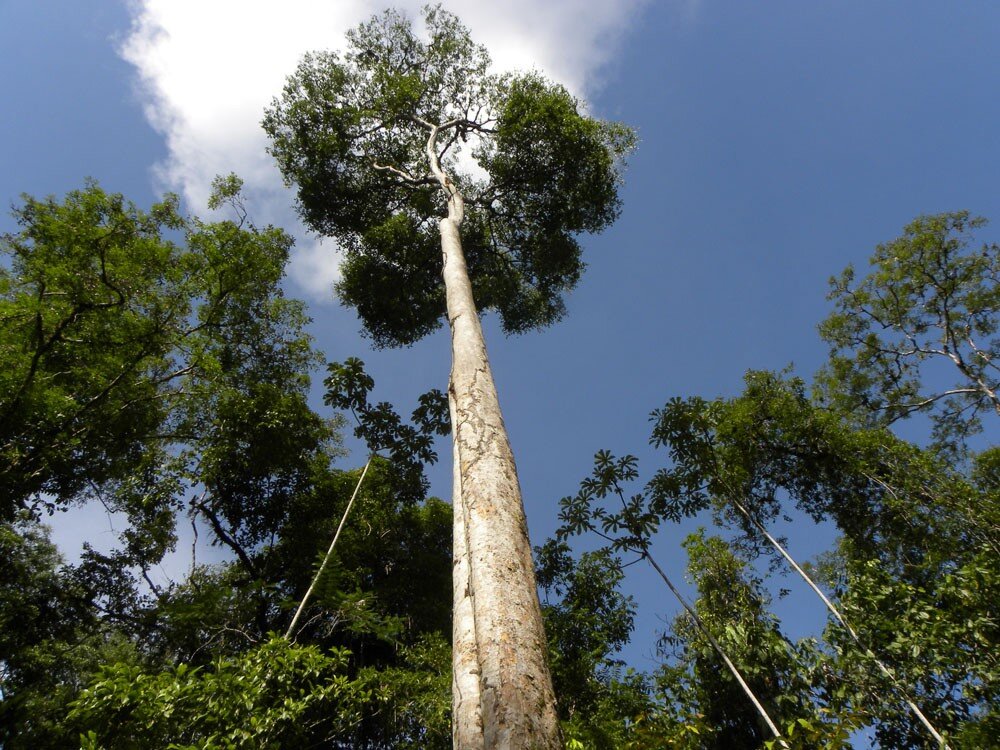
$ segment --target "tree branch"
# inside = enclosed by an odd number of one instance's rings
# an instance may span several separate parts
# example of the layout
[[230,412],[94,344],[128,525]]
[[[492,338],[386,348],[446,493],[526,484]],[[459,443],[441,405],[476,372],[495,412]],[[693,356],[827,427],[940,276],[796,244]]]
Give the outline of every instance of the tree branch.
[[227,532],[217,514],[208,505],[204,498],[204,493],[201,500],[193,503],[196,508],[204,514],[209,521],[218,539],[231,549],[250,573],[256,578],[260,577],[258,569],[244,548]]

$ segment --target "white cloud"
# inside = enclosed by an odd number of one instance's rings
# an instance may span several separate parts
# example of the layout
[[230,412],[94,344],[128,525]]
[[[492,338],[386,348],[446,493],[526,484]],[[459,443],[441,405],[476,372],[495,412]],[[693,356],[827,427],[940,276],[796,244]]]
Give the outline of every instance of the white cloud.
[[332,302],[333,285],[339,277],[338,268],[341,258],[341,254],[334,241],[328,238],[316,237],[313,233],[306,234],[304,229],[298,233],[294,258],[289,267],[289,276],[311,301]]
[[[133,0],[134,26],[120,53],[137,69],[147,119],[166,139],[169,156],[154,169],[160,188],[180,191],[194,212],[203,211],[213,176],[236,171],[245,181],[255,222],[286,226],[300,239],[289,273],[304,293],[316,300],[328,299],[338,264],[334,243],[308,238],[293,214],[291,193],[283,187],[279,173],[266,152],[266,139],[259,125],[263,112],[306,50],[341,48],[344,32],[385,6],[364,0],[286,0],[282,3],[242,0]],[[503,3],[480,3],[457,0],[445,4],[468,25],[475,39],[488,47],[499,69],[540,70],[582,96],[597,87],[600,74],[616,53],[620,40],[645,0],[507,0]],[[396,5],[416,17],[423,2],[401,0]]]

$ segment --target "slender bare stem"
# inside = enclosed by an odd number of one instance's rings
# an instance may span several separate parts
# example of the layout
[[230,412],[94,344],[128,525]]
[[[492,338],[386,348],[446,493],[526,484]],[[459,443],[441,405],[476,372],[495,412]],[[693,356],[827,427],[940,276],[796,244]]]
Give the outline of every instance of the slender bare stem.
[[688,603],[663,570],[647,550],[643,548],[640,552],[657,572],[686,611],[702,634],[706,636],[714,649],[730,671],[767,725],[775,738],[785,749],[789,747],[782,737],[777,727],[767,712],[719,643],[707,628],[692,606]]
[[857,633],[846,620],[838,609],[827,597],[809,575],[804,571],[779,542],[769,533],[763,525],[746,510],[742,504],[734,499],[730,500],[742,514],[756,527],[818,596],[830,612],[856,643],[876,665],[882,673],[900,693],[911,710],[924,725],[943,750],[950,750],[948,744],[906,692],[886,665],[866,646],[862,643]]
[[332,554],[356,498],[371,464],[373,457],[371,455],[366,463],[347,506],[343,514],[337,529],[323,560],[291,621],[285,634],[285,639],[290,639],[297,623],[310,597]]

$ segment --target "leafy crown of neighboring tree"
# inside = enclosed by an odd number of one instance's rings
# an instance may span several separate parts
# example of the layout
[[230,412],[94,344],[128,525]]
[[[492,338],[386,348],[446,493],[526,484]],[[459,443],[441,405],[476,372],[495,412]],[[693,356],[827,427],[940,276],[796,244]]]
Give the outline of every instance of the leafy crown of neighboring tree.
[[95,498],[131,518],[125,541],[138,565],[154,564],[173,543],[173,517],[187,488],[201,484],[213,516],[243,529],[245,545],[259,544],[269,515],[283,515],[290,491],[309,474],[311,461],[329,461],[337,437],[330,423],[308,410],[309,372],[319,361],[303,328],[307,321],[302,303],[284,298],[280,286],[292,241],[280,228],[253,226],[240,200],[240,179],[232,176],[216,180],[211,208],[232,207],[235,219],[208,222],[181,214],[176,196],[169,196],[146,212],[93,182],[59,200],[26,198],[14,214],[20,229],[0,238],[0,252],[11,261],[0,272],[0,517],[10,519],[18,508],[50,511]]
[[[19,227],[0,241],[7,263],[0,268],[0,379],[9,386],[0,393],[0,560],[0,736],[0,744],[9,749],[81,746],[116,748],[183,746],[220,747],[251,740],[266,748],[328,742],[345,747],[443,747],[447,742],[451,511],[445,503],[427,496],[423,465],[436,459],[429,431],[442,431],[448,407],[438,392],[423,395],[410,425],[386,403],[368,403],[374,383],[356,358],[330,368],[326,403],[353,412],[375,458],[332,560],[321,578],[295,643],[268,635],[284,629],[357,482],[357,472],[334,469],[341,422],[319,416],[307,403],[310,372],[321,360],[305,334],[303,304],[283,297],[280,286],[292,239],[280,229],[254,227],[240,200],[237,177],[218,179],[211,207],[234,209],[234,219],[209,222],[183,215],[173,195],[146,211],[93,183],[62,198],[26,199],[15,212]],[[88,549],[71,565],[62,560],[37,516],[97,500],[127,516],[117,551]],[[186,512],[200,537],[236,556],[216,565],[198,564],[193,549],[189,575],[173,582],[148,573],[176,542],[175,525]]]
[[[931,728],[953,749],[993,746],[999,725],[1000,669],[995,655],[1000,636],[994,603],[1000,595],[999,447],[973,452],[966,440],[995,414],[998,301],[997,244],[972,245],[970,234],[986,222],[960,212],[918,218],[894,241],[878,246],[869,273],[857,282],[852,268],[833,281],[836,310],[820,328],[833,349],[811,399],[805,382],[787,373],[747,372],[744,392],[732,398],[674,398],[652,413],[651,445],[665,452],[665,463],[637,493],[625,494],[621,484],[638,480],[637,458],[601,451],[577,494],[562,501],[560,537],[593,532],[613,551],[646,551],[666,523],[710,514],[717,525],[734,531],[729,542],[690,538],[686,545],[700,596],[694,607],[764,700],[772,699],[788,747],[849,747],[851,732],[868,725],[880,748],[938,747]],[[755,717],[690,618],[681,616],[661,642],[674,652],[655,678],[664,708],[636,729],[675,747],[760,747],[762,736],[736,736],[754,729]],[[822,648],[809,639],[785,641],[756,581],[743,575],[748,561],[766,555],[781,564],[784,550],[798,548],[807,519],[836,526],[842,537],[836,549],[806,568],[824,583],[840,614],[830,617]],[[927,413],[934,428],[931,443],[924,447],[896,436],[887,427],[914,413]],[[766,529],[790,518],[793,507],[800,512],[787,540],[774,538]],[[741,604],[734,598],[742,589],[757,592]],[[725,561],[710,578],[706,560]]]
[[831,346],[830,361],[818,378],[819,391],[833,406],[881,424],[889,424],[915,413],[930,413],[938,446],[955,449],[970,435],[981,431],[983,414],[1000,414],[1000,244],[974,242],[975,234],[987,224],[986,219],[961,211],[919,217],[906,226],[901,237],[878,246],[870,261],[873,270],[859,281],[852,266],[831,280],[831,297],[836,310],[820,325],[820,334]]

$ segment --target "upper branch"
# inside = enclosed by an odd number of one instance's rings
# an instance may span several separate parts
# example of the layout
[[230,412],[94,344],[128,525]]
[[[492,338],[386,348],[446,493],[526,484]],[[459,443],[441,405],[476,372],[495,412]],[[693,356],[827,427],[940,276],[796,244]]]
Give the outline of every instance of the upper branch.
[[464,202],[461,194],[441,165],[436,148],[437,136],[442,129],[456,126],[461,120],[453,120],[440,126],[432,125],[425,149],[430,169],[441,186],[447,197],[448,209],[448,215],[458,226],[464,218]]
[[373,160],[371,167],[378,171],[388,172],[398,177],[401,183],[411,186],[419,186],[423,185],[434,184],[435,180],[429,177],[416,177],[406,170],[390,165],[383,165]]

